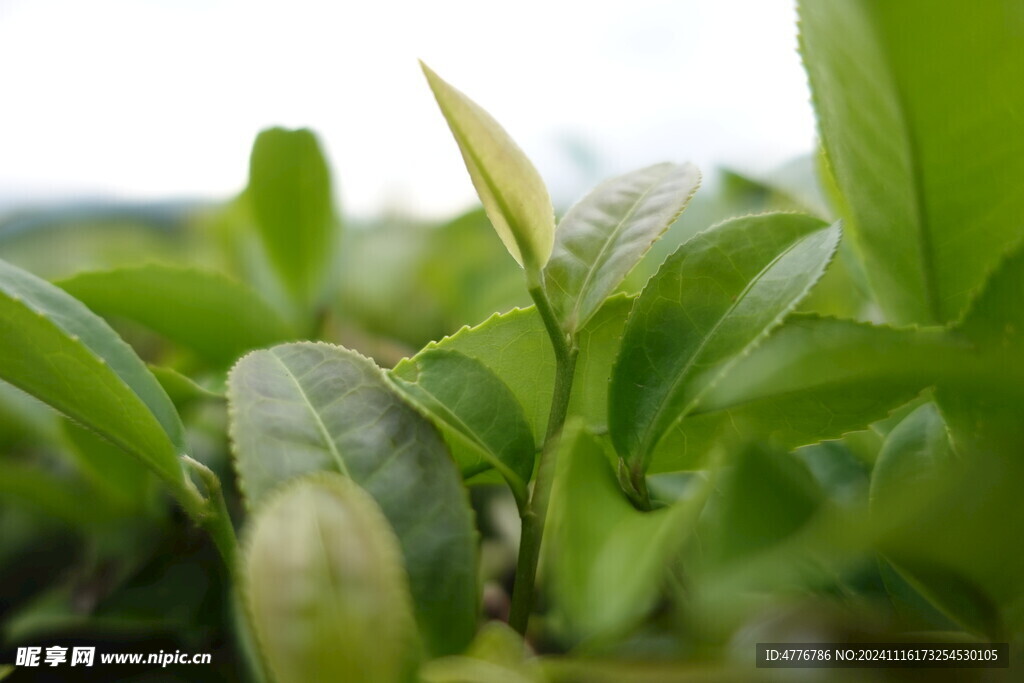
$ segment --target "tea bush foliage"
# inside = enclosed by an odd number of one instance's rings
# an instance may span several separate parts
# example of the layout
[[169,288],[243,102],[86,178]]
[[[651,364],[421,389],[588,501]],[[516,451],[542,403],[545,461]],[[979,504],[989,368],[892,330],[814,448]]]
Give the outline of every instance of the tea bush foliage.
[[237,198],[215,205],[106,206],[8,216],[0,225],[0,585],[4,651],[30,643],[90,642],[121,649],[214,651],[214,666],[188,671],[190,679],[394,681],[701,680],[704,675],[751,677],[754,642],[819,639],[1010,641],[1018,655],[1024,638],[1024,331],[1024,52],[1024,11],[1010,0],[963,6],[950,0],[799,0],[800,46],[819,122],[820,150],[763,179],[723,170],[704,181],[693,164],[662,162],[607,180],[556,217],[544,180],[507,131],[482,107],[424,65],[423,71],[466,167],[483,207],[438,225],[394,218],[349,223],[334,202],[334,181],[315,133],[268,128],[254,142],[247,187]]

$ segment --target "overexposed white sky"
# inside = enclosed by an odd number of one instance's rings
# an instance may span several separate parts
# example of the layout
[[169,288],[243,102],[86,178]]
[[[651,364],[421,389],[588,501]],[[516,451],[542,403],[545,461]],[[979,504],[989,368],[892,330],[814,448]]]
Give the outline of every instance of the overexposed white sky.
[[796,51],[795,11],[790,0],[520,0],[511,3],[475,0],[400,0],[256,2],[249,0],[0,0],[0,198],[106,196],[130,199],[181,197],[225,198],[244,187],[250,144],[259,129],[272,125],[307,126],[318,132],[331,160],[344,213],[366,216],[382,210],[441,216],[473,205],[474,194],[458,153],[417,65],[418,57],[490,111],[530,155],[561,205],[573,200],[599,178],[655,162],[692,160],[705,169],[720,164],[761,171],[811,149],[815,130],[805,78]]

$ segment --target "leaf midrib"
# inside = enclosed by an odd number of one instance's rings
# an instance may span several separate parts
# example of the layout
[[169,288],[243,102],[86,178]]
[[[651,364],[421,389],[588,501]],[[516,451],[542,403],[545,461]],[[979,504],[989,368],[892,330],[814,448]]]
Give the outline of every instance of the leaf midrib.
[[873,38],[881,61],[888,71],[883,88],[887,87],[895,102],[896,114],[902,133],[903,151],[907,153],[908,170],[912,187],[911,198],[913,214],[916,220],[914,227],[919,238],[916,242],[921,267],[920,271],[922,291],[925,297],[925,305],[932,320],[914,322],[942,324],[941,309],[933,256],[932,237],[930,233],[927,205],[924,195],[923,170],[919,162],[918,144],[910,125],[907,103],[897,80],[899,73],[894,67],[894,62],[878,27],[880,23],[870,10],[865,10],[865,21]]
[[319,413],[314,407],[299,380],[287,365],[274,351],[270,350],[269,355],[274,358],[294,384],[303,402],[309,410],[329,452],[337,464],[342,474],[351,479],[351,476],[346,464]]
[[639,206],[667,176],[671,175],[675,168],[670,166],[665,173],[657,178],[633,203],[626,214],[619,222],[602,245],[591,267],[587,269],[587,273],[575,299],[570,318],[572,329],[578,329],[587,321],[581,321],[577,319],[589,285],[598,270],[604,263],[604,257],[610,246],[615,240],[627,222],[633,215]]
[[912,187],[911,199],[916,219],[916,231],[919,237],[917,241],[919,255],[921,259],[921,274],[926,303],[931,319],[923,322],[933,324],[942,324],[942,317],[940,299],[936,275],[927,203],[924,194],[924,172],[919,160],[918,142],[910,125],[903,96],[898,86],[894,82],[893,87],[898,114],[905,136]]
[[[655,426],[659,424],[667,408],[671,398],[685,379],[698,358],[723,323],[763,277],[773,267],[787,254],[817,231],[802,236],[777,255],[749,281],[742,291],[715,323],[699,344],[687,362],[676,376],[653,418],[649,421],[640,444],[640,461],[645,466],[654,445],[651,441]],[[672,423],[677,422],[687,415],[699,399],[702,392],[698,392],[682,409]],[[723,373],[742,350],[742,348],[722,369]],[[758,339],[765,330],[761,330],[754,338]],[[752,340],[742,347],[746,348],[754,341]]]
[[314,501],[310,501],[313,505],[313,523],[318,543],[319,555],[327,584],[329,588],[331,605],[330,609],[334,617],[333,622],[336,626],[343,622],[343,614],[341,608],[342,587],[335,580],[335,574],[332,570],[328,545],[328,538],[325,533]]
[[[522,242],[526,237],[520,235],[522,228],[511,212],[509,206],[494,180],[481,162],[474,146],[468,144],[463,147],[467,152],[474,166],[488,188],[498,207],[516,245],[523,266],[527,268],[527,262],[530,261],[529,267],[543,267],[533,265],[536,255],[532,253],[532,244],[529,252],[531,258],[527,258],[527,250],[524,250]],[[458,127],[458,139],[468,143],[465,133]]]
[[472,428],[453,411],[449,409],[439,397],[425,388],[422,384],[414,383],[424,394],[430,398],[435,407],[424,405],[424,409],[433,414],[439,419],[453,427],[456,434],[462,437],[464,441],[478,452],[491,466],[496,468],[505,478],[515,482],[513,486],[517,495],[522,491],[525,491],[525,483],[519,475],[494,451],[487,444],[476,430]]

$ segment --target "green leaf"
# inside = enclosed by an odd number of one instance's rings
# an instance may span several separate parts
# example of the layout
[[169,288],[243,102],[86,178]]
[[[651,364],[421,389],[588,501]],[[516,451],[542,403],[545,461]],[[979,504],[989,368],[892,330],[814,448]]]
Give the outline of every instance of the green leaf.
[[612,455],[603,442],[584,430],[579,422],[569,422],[560,446],[558,487],[553,497],[551,542],[547,544],[554,603],[574,636],[584,639],[604,638],[619,634],[642,619],[651,609],[659,594],[669,561],[680,548],[703,502],[703,495],[692,496],[670,507],[648,513],[637,510],[622,493],[610,463]]
[[682,213],[700,183],[700,172],[691,164],[678,165],[663,162],[604,182],[571,209],[558,224],[553,252],[544,272],[546,288],[559,321],[566,332],[573,333],[580,329],[622,282],[651,246]]
[[60,416],[48,406],[32,396],[6,382],[0,381],[0,451],[12,453],[20,447],[30,445],[35,448],[42,444],[60,444]]
[[263,657],[279,683],[303,683],[314,680],[403,681],[416,641],[408,585],[397,540],[374,500],[349,480],[337,474],[324,474],[290,483],[267,500],[255,513],[243,567],[244,593]]
[[690,618],[705,625],[711,638],[725,637],[765,616],[816,594],[845,591],[840,578],[864,561],[863,515],[859,507],[852,513],[829,504],[818,483],[800,458],[762,443],[751,443],[729,452],[725,465],[712,471],[715,492],[710,496],[700,518],[695,541],[687,546],[682,565],[688,574],[685,588],[678,593]]
[[546,186],[533,165],[504,129],[481,107],[443,80],[427,66],[421,63],[425,75],[441,110],[458,144],[474,186],[493,226],[510,253],[528,272],[539,273],[551,254],[555,230],[554,213]]
[[661,437],[695,407],[703,391],[716,377],[708,377],[707,369],[718,366],[723,373],[733,359],[750,351],[800,300],[823,273],[841,237],[838,224],[826,228],[820,220],[797,214],[769,214],[733,219],[700,234],[679,248],[652,278],[636,302],[626,327],[609,394],[609,430],[619,455],[630,464],[634,480],[645,470]]
[[[545,432],[553,391],[555,364],[550,342],[542,322],[535,309],[531,307],[495,315],[475,327],[466,327],[440,341],[428,344],[418,355],[400,362],[392,371],[392,376],[414,382],[416,375],[415,365],[419,356],[434,349],[456,351],[479,361],[506,385],[522,408],[537,444],[541,443]],[[609,298],[579,334],[579,352],[569,414],[584,418],[587,426],[599,430],[606,429],[608,381],[622,330],[632,299],[623,295]]]
[[1018,483],[1024,475],[1024,466],[1018,457],[1004,459],[981,451],[962,457],[953,450],[944,420],[934,404],[925,404],[909,415],[888,435],[874,470],[871,485],[871,511],[878,531],[879,545],[903,576],[945,613],[971,630],[995,637],[1001,636],[1002,626],[998,605],[1020,619],[1024,569],[1024,557],[1014,532],[1024,521],[1024,507],[1021,503]]
[[121,511],[136,514],[145,510],[152,501],[154,490],[152,473],[141,463],[125,456],[116,446],[87,429],[69,420],[62,420],[64,434],[71,446],[69,454],[86,480],[107,499],[121,506]]
[[150,371],[157,379],[175,405],[180,409],[195,402],[204,400],[223,401],[225,398],[224,394],[209,389],[199,384],[189,377],[172,368],[147,364]]
[[957,0],[800,0],[800,45],[808,73],[822,138],[836,181],[850,210],[850,227],[863,253],[867,271],[878,301],[892,323],[944,323],[956,318],[1004,252],[1023,235],[1024,138],[1019,125],[1024,107],[1024,90],[1011,84],[1024,82],[1024,63],[1019,54],[1024,15],[1017,0],[995,0],[966,11]]
[[937,398],[952,431],[955,445],[966,454],[978,451],[1003,454],[1007,457],[1018,457],[1024,450],[1024,311],[1021,306],[1024,296],[1024,248],[1018,248],[995,271],[960,323],[952,330],[972,346],[967,366],[975,369],[976,384],[947,382],[940,385]]
[[942,471],[949,468],[956,456],[950,444],[945,423],[935,405],[929,402],[919,407],[899,423],[888,435],[873,470],[870,495],[873,513],[886,515],[899,509],[899,516],[909,518],[915,514],[915,509],[927,504],[941,482]]
[[726,565],[739,563],[781,542],[802,528],[813,516],[824,499],[823,493],[803,462],[790,454],[754,444],[738,450],[736,459],[720,473],[717,495],[711,499],[702,521],[702,555],[711,571]]
[[702,467],[717,443],[740,443],[749,438],[768,439],[784,450],[842,436],[848,432],[865,428],[934,383],[947,368],[956,367],[964,349],[940,330],[896,329],[851,321],[798,314],[792,315],[748,355],[738,360],[725,373],[716,365],[695,381],[699,385],[710,385],[689,414],[666,435],[652,457],[651,473]]
[[178,455],[186,452],[181,422],[169,398],[142,362],[105,322],[72,297],[56,287],[0,260],[0,377],[96,432],[149,465],[173,486],[183,486],[183,473]]
[[148,264],[108,271],[81,273],[56,284],[100,315],[120,317],[134,321],[195,352],[214,364],[227,365],[249,350],[267,346],[293,338],[295,334],[267,303],[251,289],[219,273],[178,266]]
[[118,522],[118,513],[123,511],[97,502],[88,489],[67,478],[31,465],[0,459],[0,497],[6,505],[16,504],[55,519],[71,527],[94,533]]
[[891,601],[901,621],[921,625],[920,631],[926,628],[939,631],[952,631],[959,628],[958,624],[939,609],[923,595],[923,591],[883,557],[878,557],[879,573]]
[[457,463],[461,465],[464,477],[468,477],[492,466],[499,470],[510,486],[521,508],[528,502],[526,486],[532,475],[535,451],[534,438],[521,407],[508,387],[481,362],[455,351],[429,350],[415,357],[415,381],[408,381],[392,375],[392,381],[411,403],[419,408],[447,436]]
[[337,241],[336,218],[333,206],[330,173],[316,136],[307,129],[288,130],[281,128],[271,128],[261,132],[255,140],[250,160],[249,181],[246,194],[254,222],[268,256],[280,279],[295,301],[306,306],[317,305],[324,295]]
[[[957,514],[948,522],[949,536],[936,524],[934,532],[935,542],[956,545],[956,557],[944,560],[970,582],[982,588],[994,603],[1001,606],[1005,621],[1017,630],[1024,627],[1024,550],[1011,531],[1024,525],[1024,499],[1020,494],[1020,482],[1024,480],[1024,350],[1024,249],[1019,249],[1001,263],[954,332],[970,344],[970,352],[962,363],[968,374],[964,381],[942,381],[934,395],[950,432],[951,443],[963,464],[949,475],[945,497],[971,502],[942,511],[941,518]],[[941,508],[943,499],[939,497],[936,507]]]
[[475,534],[467,496],[442,439],[432,425],[401,400],[375,364],[353,352],[327,344],[297,343],[251,353],[240,360],[229,375],[231,430],[241,488],[251,505],[257,505],[274,488],[291,478],[318,471],[335,471],[350,477],[375,498],[401,541],[420,627],[432,654],[459,652],[472,638],[477,614]]

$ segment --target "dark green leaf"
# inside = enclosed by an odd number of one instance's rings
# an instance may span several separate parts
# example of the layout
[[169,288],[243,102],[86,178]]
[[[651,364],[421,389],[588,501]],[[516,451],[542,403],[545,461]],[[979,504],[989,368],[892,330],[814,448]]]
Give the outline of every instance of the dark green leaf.
[[0,498],[7,504],[19,505],[57,520],[74,528],[95,532],[117,521],[117,514],[121,511],[97,502],[88,489],[74,481],[38,467],[0,459]]
[[637,299],[629,319],[614,372],[609,397],[609,429],[617,451],[630,465],[634,479],[645,470],[656,447],[664,434],[694,408],[703,391],[716,379],[706,371],[717,366],[721,375],[735,358],[750,351],[802,298],[825,270],[841,235],[837,224],[827,228],[820,220],[797,214],[769,214],[734,219],[693,237],[668,259]]
[[1024,587],[1024,558],[1014,530],[1024,523],[1024,507],[1021,503],[1018,483],[1024,476],[1024,466],[1018,457],[1007,458],[981,451],[957,455],[950,443],[946,425],[935,405],[928,402],[906,417],[888,436],[874,470],[871,487],[871,506],[881,548],[905,577],[944,612],[968,628],[993,637],[1000,636],[1002,618],[993,604],[1001,605],[1010,619],[1020,623],[1020,614],[1016,612]]
[[[765,444],[751,443],[732,450],[720,468],[712,470],[715,487],[699,520],[697,540],[687,546],[683,566],[688,580],[679,595],[690,615],[708,627],[710,632],[725,635],[744,625],[752,626],[767,617],[771,620],[768,632],[778,632],[779,624],[772,619],[815,593],[846,590],[839,577],[862,561],[865,549],[864,510],[858,506],[851,511],[829,505],[821,488],[800,458]],[[795,621],[801,629],[808,623],[802,615]]]
[[229,376],[231,430],[242,491],[254,506],[272,489],[297,476],[320,471],[336,471],[348,476],[374,496],[401,541],[420,627],[432,653],[441,654],[459,651],[470,641],[476,622],[476,541],[467,496],[441,438],[432,425],[401,400],[378,367],[360,355],[328,344],[299,343],[251,353],[240,360]]
[[408,381],[392,375],[393,381],[402,393],[443,431],[447,437],[457,463],[461,466],[464,476],[469,477],[491,466],[497,468],[509,484],[520,506],[525,505],[527,494],[526,486],[532,475],[535,449],[534,438],[521,407],[508,387],[481,362],[455,351],[431,350],[415,356],[415,381]]
[[[697,383],[711,385],[688,416],[667,434],[653,455],[651,473],[701,467],[717,442],[739,443],[748,438],[768,438],[784,450],[839,437],[850,431],[863,429],[935,382],[947,368],[955,367],[964,349],[939,330],[896,329],[852,321],[793,314],[752,351],[723,374],[717,366],[705,372],[708,379],[697,378]],[[721,376],[717,384],[710,378]]]
[[107,499],[120,505],[122,509],[136,514],[144,510],[153,501],[154,481],[152,474],[142,463],[130,458],[126,458],[121,450],[105,439],[69,420],[63,420],[64,433],[71,445],[70,454],[85,479]]
[[793,456],[782,451],[752,445],[739,450],[734,462],[728,464],[719,476],[718,493],[711,501],[703,522],[702,546],[705,559],[712,570],[717,566],[741,562],[779,543],[798,531],[811,519],[825,496],[804,464]]

